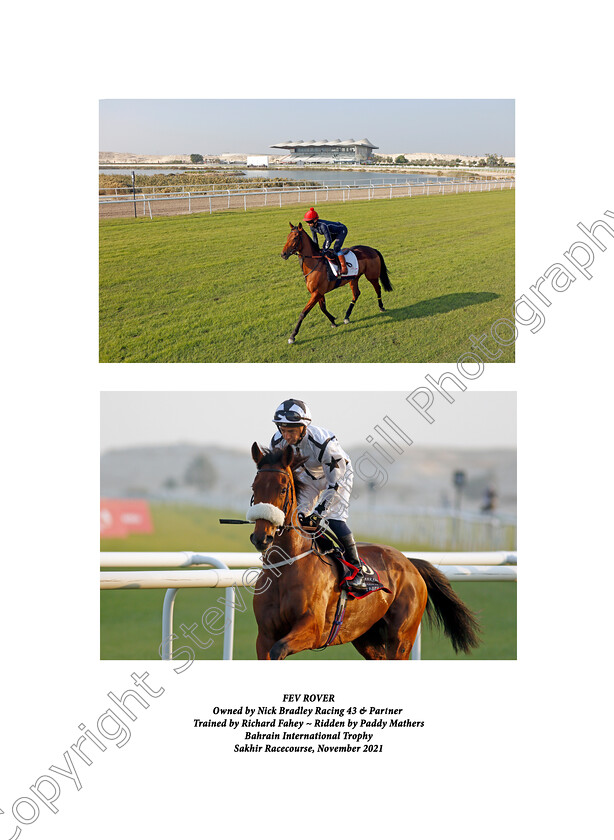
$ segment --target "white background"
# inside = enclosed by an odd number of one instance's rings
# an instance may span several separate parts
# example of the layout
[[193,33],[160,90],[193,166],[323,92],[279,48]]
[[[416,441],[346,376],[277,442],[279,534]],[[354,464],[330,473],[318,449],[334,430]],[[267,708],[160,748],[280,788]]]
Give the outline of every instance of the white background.
[[[553,302],[541,333],[520,336],[516,366],[492,367],[475,384],[481,390],[519,390],[519,658],[517,662],[435,663],[199,663],[178,677],[166,663],[98,662],[98,443],[100,390],[249,390],[257,386],[249,366],[97,365],[97,220],[95,208],[98,98],[121,97],[335,96],[374,97],[511,97],[517,99],[517,296],[527,289],[580,236],[575,224],[595,221],[612,202],[611,149],[611,60],[602,4],[588,3],[569,12],[552,2],[519,9],[445,3],[433,10],[361,4],[337,9],[270,3],[264,8],[210,10],[201,4],[167,8],[109,3],[99,8],[68,5],[9,11],[5,111],[3,228],[6,235],[1,338],[4,367],[1,633],[4,644],[1,731],[0,838],[13,836],[12,804],[76,742],[80,722],[91,728],[110,704],[105,694],[130,688],[132,672],[149,671],[151,684],[166,689],[135,722],[128,745],[96,755],[90,768],[80,764],[82,790],[64,779],[56,816],[44,810],[23,838],[186,838],[251,832],[309,837],[343,830],[359,838],[399,831],[432,837],[600,836],[605,830],[605,775],[601,770],[607,730],[605,674],[610,664],[611,294],[614,242],[595,258],[593,281],[580,280]],[[384,737],[384,754],[357,758],[233,756],[227,736],[192,729],[192,718],[206,716],[213,704],[279,703],[282,692],[333,691],[345,704],[401,706],[428,725],[418,732]],[[337,372],[346,389],[406,390],[447,366],[351,366]],[[292,388],[299,373],[288,366],[269,365],[260,377],[265,388]],[[321,390],[333,381],[317,364],[299,372],[304,389]],[[38,204],[24,200],[22,185],[37,181]]]

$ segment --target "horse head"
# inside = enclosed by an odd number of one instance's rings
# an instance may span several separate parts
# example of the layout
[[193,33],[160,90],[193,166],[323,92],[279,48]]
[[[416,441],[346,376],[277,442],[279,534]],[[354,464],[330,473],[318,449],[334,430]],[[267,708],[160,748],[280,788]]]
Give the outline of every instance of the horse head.
[[276,534],[287,523],[291,522],[293,513],[296,507],[296,494],[291,466],[295,455],[290,447],[271,451],[261,450],[257,443],[253,443],[251,453],[258,470],[252,486],[253,495],[250,507],[246,515],[247,520],[255,523],[255,527],[250,539],[252,543],[258,550],[263,551],[270,547]]
[[298,226],[295,226],[290,222],[291,231],[287,239],[280,256],[286,260],[293,254],[300,253],[302,244],[301,240],[301,236],[303,229],[301,222]]

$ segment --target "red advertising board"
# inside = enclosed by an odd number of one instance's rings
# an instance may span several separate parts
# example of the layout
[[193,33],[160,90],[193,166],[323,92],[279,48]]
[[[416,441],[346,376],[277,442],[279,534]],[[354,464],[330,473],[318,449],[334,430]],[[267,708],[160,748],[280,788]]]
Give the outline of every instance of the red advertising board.
[[148,503],[142,500],[130,499],[100,499],[100,537],[113,537],[122,538],[133,532],[146,533],[153,533],[153,525]]

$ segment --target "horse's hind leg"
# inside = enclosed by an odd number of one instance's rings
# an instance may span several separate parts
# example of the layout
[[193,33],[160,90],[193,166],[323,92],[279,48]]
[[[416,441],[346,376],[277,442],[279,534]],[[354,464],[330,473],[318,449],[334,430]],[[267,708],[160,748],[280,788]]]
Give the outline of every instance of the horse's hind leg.
[[389,635],[386,646],[386,654],[385,658],[389,660],[409,660],[419,627],[419,622],[415,627],[411,625],[398,632]]
[[379,310],[382,313],[386,311],[382,301],[382,291],[379,280],[383,273],[385,278],[384,283],[385,287],[387,281],[389,284],[385,267],[381,263],[378,257],[370,261],[365,272],[365,276],[373,286],[376,292]]
[[380,620],[361,636],[353,640],[352,643],[358,652],[367,660],[384,660],[387,658],[386,653],[386,626],[384,622]]
[[424,609],[426,605],[426,598],[422,604],[418,604],[414,597],[409,604],[395,603],[388,612],[383,620],[386,622],[387,628],[386,651],[386,658],[390,660],[409,660],[420,625]]
[[318,301],[320,307],[322,311],[327,317],[330,321],[333,327],[337,327],[336,323],[335,318],[327,309],[325,303],[325,299],[323,298]]
[[380,312],[386,312],[382,301],[382,292],[380,284],[379,279],[375,279],[370,281],[375,289],[377,297],[379,309]]
[[348,324],[350,315],[357,300],[360,295],[360,291],[358,285],[358,279],[350,280],[350,287],[352,291],[352,301],[349,306],[345,314],[344,320],[344,324]]

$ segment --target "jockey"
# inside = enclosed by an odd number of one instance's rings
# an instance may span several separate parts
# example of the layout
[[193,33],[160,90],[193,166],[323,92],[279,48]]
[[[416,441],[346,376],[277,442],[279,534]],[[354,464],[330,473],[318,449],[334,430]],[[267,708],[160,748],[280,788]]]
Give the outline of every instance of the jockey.
[[312,425],[311,412],[304,402],[298,399],[287,399],[276,409],[273,420],[278,429],[271,441],[271,448],[289,446],[300,456],[307,459],[299,470],[300,476],[306,486],[297,499],[299,519],[304,524],[316,527],[321,518],[326,518],[328,525],[344,548],[346,559],[359,570],[350,583],[354,588],[365,589],[366,585],[362,572],[362,563],[358,556],[354,537],[346,522],[353,479],[351,461],[331,431]]
[[339,252],[347,235],[348,231],[347,227],[341,223],[337,222],[326,221],[319,218],[318,214],[312,206],[307,212],[304,217],[304,221],[310,225],[312,238],[318,248],[318,243],[317,234],[322,234],[325,238],[322,251],[329,249],[334,240],[333,250],[339,259],[342,275],[347,274],[347,266],[344,255]]

